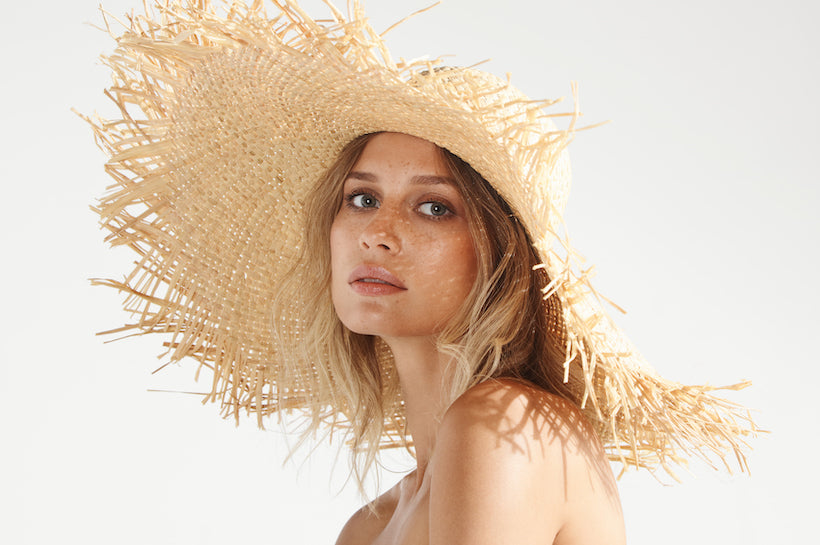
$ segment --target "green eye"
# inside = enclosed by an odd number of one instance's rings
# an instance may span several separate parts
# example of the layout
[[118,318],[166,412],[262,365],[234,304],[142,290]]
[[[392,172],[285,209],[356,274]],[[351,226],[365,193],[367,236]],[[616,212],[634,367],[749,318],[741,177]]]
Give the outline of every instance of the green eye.
[[420,206],[420,210],[423,214],[436,217],[441,217],[447,215],[450,211],[445,205],[439,202],[428,202],[424,203]]
[[353,206],[360,208],[369,208],[378,206],[378,202],[374,196],[366,193],[352,195],[349,199]]

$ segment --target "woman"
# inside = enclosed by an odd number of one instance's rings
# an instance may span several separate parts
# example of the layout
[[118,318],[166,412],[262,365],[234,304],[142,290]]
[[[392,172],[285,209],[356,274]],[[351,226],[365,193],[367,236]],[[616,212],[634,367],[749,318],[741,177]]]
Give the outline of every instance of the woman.
[[[343,181],[332,175],[316,191],[334,193],[333,184],[344,190],[329,233],[333,304],[340,321],[354,334],[376,336],[388,345],[395,361],[417,464],[417,469],[349,521],[337,543],[623,543],[624,531],[615,482],[593,428],[574,403],[560,396],[562,366],[545,347],[549,341],[541,290],[549,281],[531,267],[540,262],[524,231],[501,198],[469,166],[428,141],[398,133],[382,133],[357,139],[341,156],[338,174],[348,171]],[[474,375],[482,372],[480,362],[458,357],[440,348],[440,338],[474,336],[490,315],[496,324],[504,320],[520,351],[502,355],[498,377],[473,386],[452,402],[455,366],[464,364]]]
[[114,121],[92,120],[98,141],[112,156],[106,168],[117,182],[97,208],[114,244],[129,245],[140,259],[125,281],[101,281],[128,294],[126,306],[136,318],[125,330],[166,335],[170,361],[190,357],[214,371],[209,400],[219,400],[226,414],[279,415],[296,410],[308,420],[307,435],[322,430],[344,433],[353,454],[352,472],[360,485],[384,447],[411,446],[416,457],[417,470],[349,520],[339,543],[538,543],[623,542],[623,528],[616,490],[606,458],[631,466],[667,469],[687,455],[735,456],[744,469],[743,436],[755,430],[741,409],[709,394],[710,387],[686,386],[661,379],[644,363],[604,311],[560,228],[570,175],[565,149],[574,133],[577,108],[563,131],[554,127],[544,101],[531,101],[507,82],[474,69],[444,68],[432,61],[393,62],[378,33],[370,27],[357,1],[349,19],[334,9],[331,21],[314,21],[292,0],[277,1],[274,17],[266,17],[261,3],[230,2],[222,14],[207,1],[160,4],[158,16],[134,17],[108,61],[116,78],[109,94],[122,114]]

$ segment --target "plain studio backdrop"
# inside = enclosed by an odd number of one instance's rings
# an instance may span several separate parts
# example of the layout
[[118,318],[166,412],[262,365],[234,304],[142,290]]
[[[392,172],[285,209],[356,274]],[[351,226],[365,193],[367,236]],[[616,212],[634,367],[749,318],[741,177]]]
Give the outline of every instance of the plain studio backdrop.
[[[491,58],[482,68],[504,75],[532,98],[570,97],[570,81],[579,81],[583,123],[614,122],[578,135],[571,147],[574,182],[566,216],[570,237],[596,271],[596,288],[628,310],[618,321],[652,365],[666,377],[688,383],[728,384],[750,378],[755,386],[728,396],[752,408],[759,424],[772,433],[751,440],[751,476],[715,472],[696,462],[678,485],[662,475],[629,471],[619,481],[630,544],[738,544],[803,542],[815,537],[819,481],[814,459],[818,447],[816,389],[820,381],[817,353],[818,177],[818,4],[806,1],[578,2],[450,0],[391,31],[387,39],[396,57],[453,54],[448,64],[469,65]],[[114,114],[102,93],[110,78],[96,57],[113,49],[112,39],[84,23],[101,23],[96,0],[11,3],[2,20],[2,192],[3,304],[0,350],[0,416],[2,420],[0,542],[108,544],[331,543],[360,500],[354,486],[343,487],[348,459],[323,443],[283,465],[289,439],[273,423],[261,432],[250,419],[237,428],[196,397],[148,390],[205,390],[209,380],[194,383],[195,364],[179,365],[156,374],[162,339],[146,337],[107,343],[93,334],[128,321],[115,291],[90,287],[88,277],[123,277],[133,256],[106,248],[90,206],[109,183],[89,128],[69,110]],[[374,26],[380,30],[427,4],[426,0],[370,1],[367,7]],[[381,475],[385,486],[396,480],[408,461],[396,456]],[[138,0],[109,0],[104,7],[117,16],[142,6]],[[327,13],[318,0],[303,3],[315,16]]]

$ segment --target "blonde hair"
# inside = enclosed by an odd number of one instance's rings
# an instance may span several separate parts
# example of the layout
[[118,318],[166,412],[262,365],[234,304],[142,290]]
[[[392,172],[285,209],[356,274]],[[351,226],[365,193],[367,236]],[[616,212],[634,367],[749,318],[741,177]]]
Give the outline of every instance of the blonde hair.
[[[512,377],[525,380],[557,395],[576,401],[564,379],[565,332],[560,305],[555,294],[545,300],[541,291],[550,281],[544,269],[535,267],[542,262],[526,230],[504,199],[467,163],[443,148],[439,148],[445,163],[466,204],[469,225],[479,260],[476,282],[457,314],[439,335],[439,348],[452,356],[452,380],[448,393],[450,403],[471,387],[491,378]],[[384,432],[393,431],[396,442],[406,444],[398,379],[388,347],[376,337],[354,333],[342,325],[333,308],[330,291],[331,271],[329,232],[342,203],[344,182],[373,133],[360,136],[349,143],[307,196],[305,206],[305,241],[301,263],[310,264],[297,274],[289,275],[274,302],[274,315],[282,315],[276,308],[290,305],[294,292],[303,300],[299,306],[312,314],[299,318],[300,343],[289,343],[280,336],[280,345],[294,352],[287,356],[300,358],[317,370],[316,383],[304,390],[320,396],[329,393],[335,407],[314,407],[308,433],[314,432],[329,419],[338,426],[338,414],[343,414],[353,459],[350,469],[359,486],[377,458]]]
[[551,393],[570,399],[574,397],[564,379],[566,333],[560,303],[554,294],[545,300],[541,290],[551,282],[546,271],[539,266],[542,261],[525,228],[509,205],[482,176],[463,160],[442,148],[445,162],[467,205],[469,223],[479,261],[479,270],[473,291],[460,312],[439,337],[440,348],[455,356],[450,398],[451,402],[471,387],[491,378],[512,377],[528,381]]

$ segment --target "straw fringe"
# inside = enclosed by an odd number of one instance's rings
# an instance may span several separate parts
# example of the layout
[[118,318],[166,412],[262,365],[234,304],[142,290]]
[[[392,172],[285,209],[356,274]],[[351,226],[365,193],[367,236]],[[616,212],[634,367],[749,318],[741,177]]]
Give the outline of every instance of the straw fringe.
[[[475,121],[510,155],[507,162],[486,158],[465,140],[449,148],[470,161],[479,172],[496,172],[520,183],[502,193],[530,230],[552,281],[542,293],[559,298],[567,327],[565,377],[578,373],[584,384],[580,403],[596,425],[610,457],[626,466],[671,469],[692,456],[729,466],[730,453],[740,471],[748,471],[744,438],[759,431],[744,408],[711,394],[718,390],[740,390],[748,382],[723,387],[685,386],[658,378],[618,330],[602,307],[610,303],[589,284],[593,268],[581,269],[582,258],[572,249],[560,218],[568,189],[568,167],[563,152],[578,129],[577,85],[573,84],[574,110],[569,113],[545,113],[557,100],[528,100],[508,83],[458,77],[456,72],[438,69],[438,60],[393,61],[382,38],[393,26],[379,34],[367,23],[359,1],[351,2],[348,19],[327,1],[333,19],[326,25],[314,20],[292,0],[272,0],[276,15],[269,20],[262,3],[221,2],[222,15],[212,1],[159,1],[152,7],[145,1],[145,15],[129,15],[121,36],[112,30],[113,17],[104,12],[104,26],[119,44],[115,52],[102,60],[113,72],[113,84],[106,94],[118,107],[120,118],[113,120],[82,116],[93,127],[95,142],[111,156],[105,168],[115,182],[96,207],[109,244],[129,246],[140,258],[124,281],[94,279],[93,284],[112,287],[126,294],[124,305],[134,321],[111,332],[168,335],[167,356],[171,362],[190,356],[213,373],[211,389],[204,400],[221,403],[225,417],[256,413],[260,427],[265,416],[294,409],[319,410],[337,400],[315,398],[314,385],[333,383],[320,366],[299,373],[276,361],[277,348],[261,333],[249,344],[242,331],[268,321],[257,301],[243,302],[237,295],[264,281],[265,271],[254,270],[247,250],[239,250],[229,276],[214,286],[197,277],[189,263],[197,263],[205,269],[218,267],[219,253],[207,242],[212,233],[199,231],[182,219],[222,214],[232,218],[218,196],[202,188],[201,209],[184,209],[177,196],[193,190],[179,172],[199,173],[198,156],[180,151],[176,138],[184,138],[181,115],[193,75],[199,74],[216,54],[273,50],[304,59],[323,59],[327,66],[344,66],[358,74],[377,74],[386,85],[405,89],[409,95],[426,94]],[[277,221],[263,205],[242,209],[253,221],[228,225],[234,238],[249,246],[255,235],[245,226]],[[397,404],[382,441],[385,448],[405,445],[403,409]],[[569,116],[568,129],[544,130],[550,118]],[[322,418],[334,429],[345,427],[336,414],[325,409]],[[231,139],[216,120],[212,138]],[[538,187],[531,180],[565,180]],[[281,221],[282,237],[295,237]],[[202,241],[202,252],[193,249],[195,241]]]

